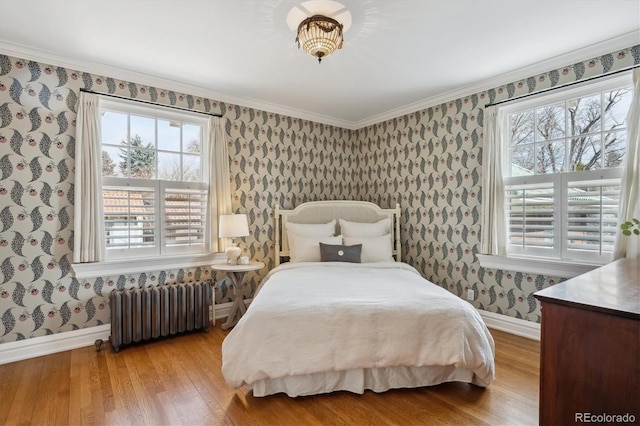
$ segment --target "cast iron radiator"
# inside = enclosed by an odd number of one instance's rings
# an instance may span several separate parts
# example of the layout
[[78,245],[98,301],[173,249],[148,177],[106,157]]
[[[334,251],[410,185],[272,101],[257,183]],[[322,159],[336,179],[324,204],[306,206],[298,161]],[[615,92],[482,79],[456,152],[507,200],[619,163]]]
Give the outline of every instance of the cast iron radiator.
[[111,322],[111,332],[110,341],[115,352],[119,352],[121,346],[124,345],[194,330],[201,330],[208,331],[209,325],[209,311],[212,292],[210,280],[192,283],[185,283],[119,290],[113,290],[110,294]]

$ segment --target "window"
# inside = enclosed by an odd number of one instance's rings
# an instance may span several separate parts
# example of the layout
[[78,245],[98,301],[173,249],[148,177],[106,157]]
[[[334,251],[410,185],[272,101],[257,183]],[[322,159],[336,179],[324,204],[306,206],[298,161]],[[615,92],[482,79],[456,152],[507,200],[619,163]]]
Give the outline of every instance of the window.
[[205,234],[207,194],[208,184],[205,156],[207,121],[201,117],[164,108],[135,105],[127,102],[103,101],[101,105],[102,127],[102,161],[103,203],[107,259],[173,255],[193,253],[206,253],[208,249]]
[[605,263],[611,260],[617,228],[622,164],[626,149],[626,118],[632,99],[631,79],[627,76],[558,92],[503,107],[506,118],[503,131],[506,143],[503,170],[505,189],[506,216],[508,220],[507,251],[509,255],[542,257],[556,260],[595,263]]

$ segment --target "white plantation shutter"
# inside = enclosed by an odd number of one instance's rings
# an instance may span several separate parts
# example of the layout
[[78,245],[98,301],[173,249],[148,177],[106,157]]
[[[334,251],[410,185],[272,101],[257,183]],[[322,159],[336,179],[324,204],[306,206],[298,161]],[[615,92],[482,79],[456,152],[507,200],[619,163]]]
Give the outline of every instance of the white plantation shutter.
[[[567,241],[564,257],[597,261],[601,259],[609,259],[612,253],[617,232],[618,208],[620,201],[620,177],[609,177],[599,176],[598,179],[593,179],[593,172],[574,176],[567,184],[567,210],[565,218]],[[609,175],[616,175],[611,170],[607,170]],[[596,171],[596,175],[602,175],[601,171]]]
[[155,188],[151,187],[111,186],[104,185],[103,190],[104,216],[106,247],[117,257],[129,256],[133,251],[140,255],[152,255],[157,253],[157,237],[158,233],[156,216],[158,211],[155,194]]
[[525,181],[521,183],[511,183],[506,186],[506,199],[509,224],[508,243],[510,252],[521,254],[526,253],[543,256],[554,256],[559,253],[558,238],[558,232],[554,226],[557,221],[559,210],[557,199],[558,190],[552,179],[546,179],[547,181],[532,183]]
[[[202,252],[206,245],[205,235],[207,192],[206,184],[165,181],[144,181],[131,179],[131,185],[105,185],[103,191],[106,246],[112,257],[143,256],[179,253],[193,253]],[[123,179],[104,178],[105,182],[117,182]]]
[[508,223],[508,249],[511,254],[558,258],[596,262],[608,261],[611,257],[617,232],[618,208],[620,201],[620,169],[606,169],[582,172],[506,178],[505,195]]
[[163,215],[165,244],[167,250],[178,249],[182,254],[186,251],[202,251],[205,244],[206,210],[207,196],[207,192],[206,188],[194,189],[184,189],[166,188],[164,192],[164,204]]

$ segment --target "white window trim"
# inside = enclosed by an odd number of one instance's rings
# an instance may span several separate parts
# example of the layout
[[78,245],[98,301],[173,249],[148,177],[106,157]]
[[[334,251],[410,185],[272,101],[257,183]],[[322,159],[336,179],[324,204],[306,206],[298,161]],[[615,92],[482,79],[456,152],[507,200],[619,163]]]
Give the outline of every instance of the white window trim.
[[[174,109],[170,106],[157,105],[144,103],[141,104],[139,101],[124,99],[110,99],[100,98],[100,108],[101,112],[106,110],[138,115],[167,120],[172,120],[179,119],[183,121],[193,121],[200,122],[203,126],[207,126],[207,119],[200,113]],[[149,111],[154,111],[151,116]]]
[[[161,256],[151,255],[149,257],[141,256],[133,258],[110,258],[102,262],[84,263],[75,263],[71,265],[76,279],[84,279],[118,275],[124,275],[182,268],[189,268],[209,266],[215,263],[226,262],[226,257],[224,253],[210,253],[210,239],[207,235],[205,239],[206,253],[200,253],[170,254]],[[179,120],[200,123],[205,131],[203,135],[202,156],[203,160],[202,169],[203,176],[208,176],[206,157],[206,150],[209,149],[207,142],[206,132],[209,123],[200,114],[170,110],[165,107],[150,105],[141,105],[134,101],[102,99],[100,105],[101,112],[106,110],[148,116],[150,109],[154,111],[152,117],[158,119]],[[187,182],[172,182],[172,185],[188,187],[197,183]],[[118,184],[122,184],[130,179],[118,179]]]
[[609,89],[614,89],[620,86],[625,85],[632,86],[631,72],[609,78],[604,78],[599,82],[588,81],[577,85],[564,88],[559,88],[552,94],[543,92],[537,95],[533,95],[529,99],[502,106],[499,109],[504,112],[505,116],[511,113],[536,107],[542,105],[550,104],[567,98],[567,92],[571,92],[570,97],[579,97],[598,91],[605,91]]
[[[201,137],[201,165],[202,181],[198,182],[164,181],[158,178],[152,179],[143,179],[116,177],[103,177],[103,186],[129,186],[142,189],[153,188],[156,199],[154,218],[159,219],[163,217],[164,191],[168,188],[200,189],[209,185],[206,178],[209,174],[208,169],[209,165],[206,160],[209,147],[207,142],[208,122],[201,114],[173,110],[166,107],[146,104],[142,105],[134,101],[118,99],[113,101],[107,99],[100,102],[100,112],[113,111],[129,115],[137,115],[151,118],[157,120],[177,121],[193,123],[201,126],[203,130]],[[160,224],[156,224],[156,243],[152,249],[131,249],[127,250],[107,249],[105,262],[118,261],[127,257],[132,257],[140,259],[153,255],[163,258],[175,256],[197,255],[210,252],[210,245],[211,237],[205,233],[203,249],[194,252],[187,249],[182,253],[173,248],[165,246],[165,233]],[[161,153],[165,151],[155,146],[155,152]]]
[[[531,256],[520,256],[509,252],[506,256],[476,254],[481,267],[527,273],[570,278],[580,275],[602,266],[602,263],[591,263],[583,260],[577,261],[546,258]],[[550,103],[567,98],[567,92],[571,92],[571,96],[578,97],[596,91],[602,91],[622,85],[632,85],[630,72],[623,75],[604,79],[598,82],[585,82],[577,87],[573,86],[565,88],[559,88],[555,94],[542,93],[531,97],[530,99],[501,107],[504,112],[505,116],[516,111],[529,109],[539,105]],[[505,163],[503,170],[509,167],[510,160],[506,155],[502,157]],[[510,179],[505,176],[505,184]]]
[[585,273],[602,266],[601,264],[593,264],[581,262],[573,262],[531,257],[520,257],[512,255],[507,257],[491,255],[477,254],[480,265],[484,268],[495,269],[541,275],[566,278],[572,278]]
[[199,255],[155,257],[149,258],[120,259],[91,263],[77,263],[72,265],[75,277],[81,279],[132,274],[146,272],[152,272],[182,268],[184,269],[198,267],[209,266],[215,263],[226,262],[226,255],[223,253],[208,253]]

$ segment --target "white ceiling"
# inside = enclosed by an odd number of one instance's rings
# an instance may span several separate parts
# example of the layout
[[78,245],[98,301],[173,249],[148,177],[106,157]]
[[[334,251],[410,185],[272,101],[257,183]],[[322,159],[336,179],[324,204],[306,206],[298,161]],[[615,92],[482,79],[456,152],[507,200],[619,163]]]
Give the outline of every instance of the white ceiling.
[[187,92],[196,95],[355,129],[417,109],[436,99],[442,101],[507,82],[571,63],[580,48],[578,60],[640,43],[640,0],[434,0],[410,1],[342,0],[352,16],[352,25],[346,33],[343,49],[328,57],[319,65],[315,59],[296,48],[295,34],[286,23],[287,13],[302,1],[194,0],[173,1],[127,0],[0,0],[0,52],[113,77]]

